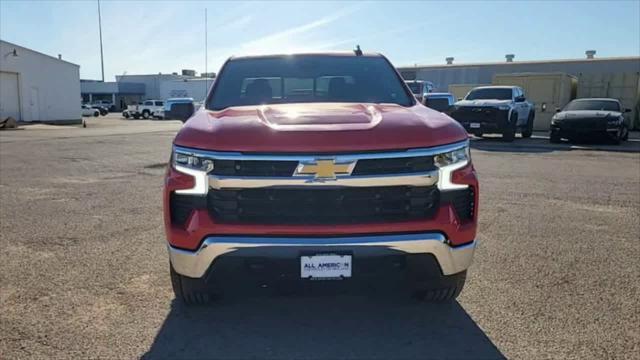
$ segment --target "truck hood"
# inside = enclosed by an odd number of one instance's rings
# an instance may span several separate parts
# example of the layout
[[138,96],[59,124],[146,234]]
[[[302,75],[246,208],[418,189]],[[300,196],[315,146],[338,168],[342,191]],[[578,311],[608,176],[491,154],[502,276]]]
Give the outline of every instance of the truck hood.
[[483,99],[481,100],[462,100],[455,103],[456,106],[470,106],[468,107],[475,106],[479,106],[496,107],[502,105],[507,105],[511,104],[511,100],[499,100],[487,99]]
[[462,141],[468,138],[464,129],[456,122],[444,114],[419,105],[408,108],[393,104],[305,103],[307,104],[290,104],[234,107],[219,111],[199,110],[192,118],[187,121],[174,140],[175,145],[206,150],[248,152],[308,153],[328,153],[382,150],[394,150],[437,146]]
[[554,116],[555,119],[560,120],[578,119],[587,118],[591,119],[598,118],[617,118],[623,113],[614,111],[590,110],[576,110],[574,111],[565,111],[558,113]]

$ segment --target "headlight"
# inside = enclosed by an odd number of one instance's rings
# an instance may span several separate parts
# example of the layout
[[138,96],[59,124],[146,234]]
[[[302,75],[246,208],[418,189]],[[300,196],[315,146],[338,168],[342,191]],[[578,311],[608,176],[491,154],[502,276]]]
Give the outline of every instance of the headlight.
[[510,109],[510,106],[508,105],[502,105],[498,106],[498,109],[501,110],[506,111]]
[[621,123],[623,121],[622,118],[608,118],[607,120],[607,124],[610,125],[617,125]]
[[213,160],[205,158],[200,157],[193,154],[178,152],[174,150],[173,163],[174,167],[182,167],[207,173],[214,169],[214,164]]
[[467,145],[463,147],[449,152],[438,154],[434,156],[434,163],[437,167],[442,168],[447,166],[456,164],[468,161],[470,159],[470,155],[469,146]]
[[192,153],[187,150],[178,150],[174,148],[172,155],[172,166],[177,171],[192,176],[194,180],[193,188],[176,190],[175,192],[179,194],[200,195],[206,195],[208,191],[208,172],[214,169],[214,163],[212,159],[206,158]]
[[561,121],[560,119],[559,119],[554,116],[551,120],[551,125],[559,125]]
[[464,146],[448,152],[438,154],[434,156],[434,163],[439,169],[438,189],[443,190],[465,189],[469,186],[465,184],[456,184],[451,181],[451,179],[453,172],[466,166],[470,161],[470,153],[468,141]]

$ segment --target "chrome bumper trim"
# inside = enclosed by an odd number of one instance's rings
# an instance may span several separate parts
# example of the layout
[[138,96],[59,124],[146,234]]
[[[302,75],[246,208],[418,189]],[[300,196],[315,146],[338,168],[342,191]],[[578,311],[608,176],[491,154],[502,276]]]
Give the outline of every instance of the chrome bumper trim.
[[383,175],[369,176],[360,176],[338,177],[334,179],[319,180],[311,176],[279,177],[234,177],[210,175],[208,180],[210,188],[214,189],[235,188],[258,188],[271,187],[302,186],[335,186],[358,187],[383,186],[428,186],[435,185],[438,181],[438,171],[408,174]]
[[395,235],[324,238],[314,238],[264,237],[207,237],[197,251],[183,250],[168,246],[170,260],[176,272],[185,276],[196,278],[203,277],[209,267],[217,257],[244,248],[277,247],[313,247],[322,252],[323,248],[336,247],[356,247],[365,248],[369,246],[381,247],[412,254],[421,253],[432,254],[438,262],[444,275],[451,275],[467,269],[471,264],[477,241],[462,246],[452,247],[447,244],[447,239],[440,233],[423,233]]
[[388,151],[346,154],[333,154],[293,155],[257,154],[250,153],[209,151],[177,146],[173,146],[176,152],[188,155],[193,155],[210,159],[227,160],[238,160],[283,161],[295,161],[299,162],[312,161],[319,157],[329,157],[335,159],[335,163],[350,163],[358,160],[371,159],[380,159],[427,156],[439,154],[448,152],[469,146],[469,141],[466,140],[456,143],[428,148],[409,149],[404,151]]

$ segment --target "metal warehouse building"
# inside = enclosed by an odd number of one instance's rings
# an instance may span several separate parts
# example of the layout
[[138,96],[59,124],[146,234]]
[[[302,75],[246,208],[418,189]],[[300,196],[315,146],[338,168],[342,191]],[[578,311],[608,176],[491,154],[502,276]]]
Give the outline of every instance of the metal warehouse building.
[[[465,89],[464,84],[468,85],[466,89],[475,86],[492,84],[495,76],[499,74],[546,73],[562,73],[577,77],[576,98],[591,97],[612,97],[620,99],[625,107],[633,109],[631,119],[636,128],[640,127],[639,113],[640,101],[640,57],[597,58],[594,51],[586,51],[587,57],[580,59],[552,60],[544,61],[514,61],[514,55],[508,54],[505,62],[456,64],[453,58],[446,58],[447,63],[440,65],[419,65],[397,68],[406,80],[424,80],[431,81],[434,85],[434,91],[449,92],[455,89]],[[456,92],[456,96],[464,96]],[[536,108],[537,112],[541,110]]]
[[81,122],[81,107],[79,69],[78,65],[47,55],[4,41],[0,40],[0,119],[12,117],[19,121],[30,122],[38,121],[43,122],[70,123]]

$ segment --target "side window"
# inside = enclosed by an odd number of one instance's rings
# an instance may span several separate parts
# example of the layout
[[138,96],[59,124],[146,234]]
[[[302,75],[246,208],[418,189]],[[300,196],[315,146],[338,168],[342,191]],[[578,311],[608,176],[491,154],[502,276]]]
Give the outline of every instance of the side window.
[[143,104],[143,105],[148,106],[153,106],[153,102],[151,101],[145,101]]
[[163,106],[163,101],[156,101],[155,104],[157,106]]

